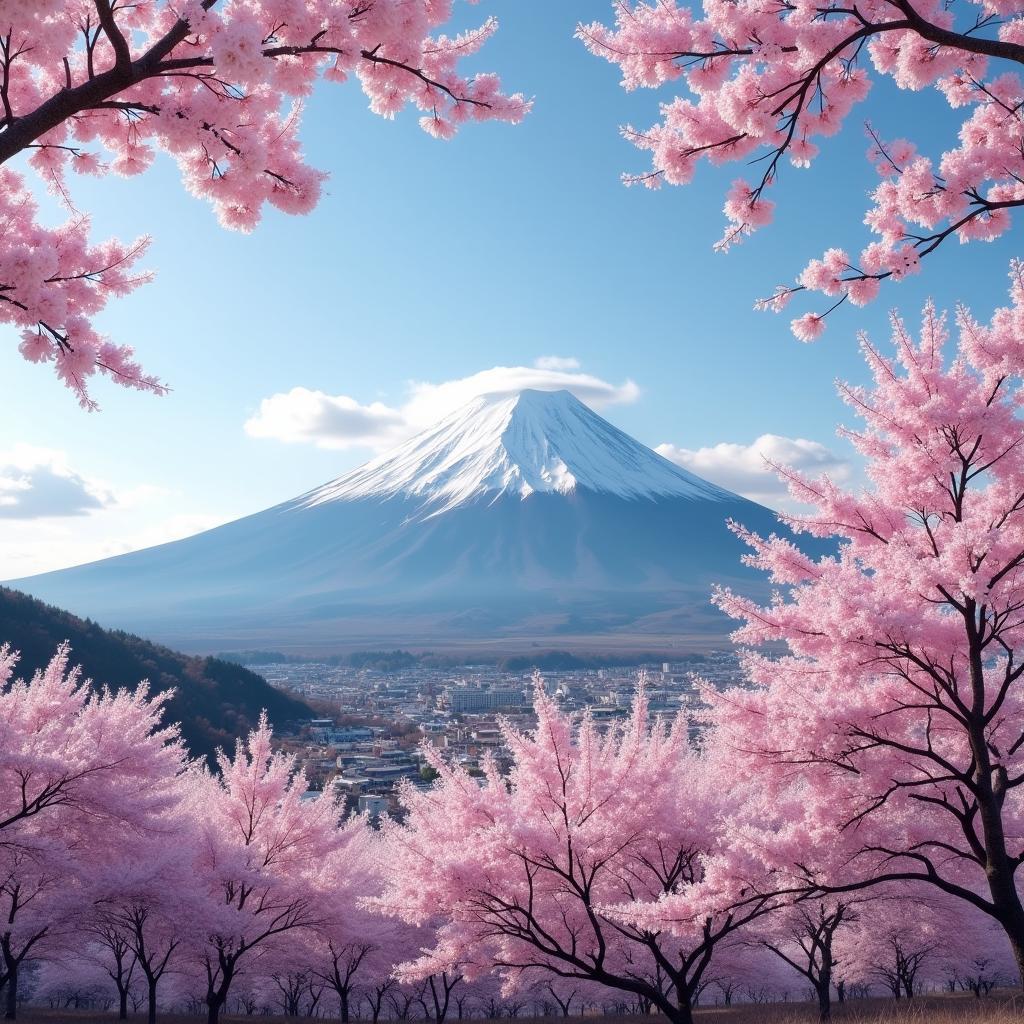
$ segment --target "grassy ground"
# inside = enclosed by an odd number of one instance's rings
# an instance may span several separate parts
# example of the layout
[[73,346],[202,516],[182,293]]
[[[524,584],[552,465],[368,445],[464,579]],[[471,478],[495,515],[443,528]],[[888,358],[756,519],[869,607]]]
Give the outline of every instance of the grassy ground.
[[[993,996],[979,1000],[969,995],[918,997],[911,1001],[878,999],[859,1000],[833,1005],[833,1018],[846,1024],[964,1024],[1024,1024],[1024,997]],[[808,1003],[776,1003],[758,1005],[748,1004],[726,1008],[707,1008],[697,1011],[696,1017],[705,1024],[815,1024],[817,1018],[816,1007]]]
[[[998,1024],[1024,1024],[1024,996],[1008,997],[997,995],[979,1000],[969,995],[919,997],[910,1002],[879,999],[859,1000],[833,1006],[833,1019],[849,1024]],[[816,1008],[811,1003],[742,1004],[729,1007],[704,1007],[696,1011],[697,1024],[817,1024]],[[79,1011],[27,1009],[19,1013],[19,1020],[36,1024],[116,1024],[116,1014]],[[663,1017],[588,1017],[584,1021],[605,1024],[666,1024]],[[221,1019],[226,1023],[294,1024],[307,1018],[226,1016]],[[574,1016],[567,1022],[560,1018],[518,1018],[514,1024],[574,1024],[582,1019]],[[160,1024],[196,1024],[202,1018],[168,1013],[159,1018]],[[134,1022],[145,1020],[144,1016],[133,1015],[129,1018]],[[498,1024],[513,1024],[506,1017]],[[489,1024],[478,1019],[474,1018],[475,1024]],[[333,1018],[318,1018],[326,1024]],[[449,1024],[460,1024],[453,1017]],[[407,1024],[423,1024],[412,1020]]]

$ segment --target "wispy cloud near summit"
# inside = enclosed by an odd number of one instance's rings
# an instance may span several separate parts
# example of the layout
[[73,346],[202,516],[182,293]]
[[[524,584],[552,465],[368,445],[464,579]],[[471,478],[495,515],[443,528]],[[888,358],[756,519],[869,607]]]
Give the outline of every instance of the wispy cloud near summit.
[[666,443],[658,445],[655,450],[669,460],[697,475],[752,500],[776,509],[794,509],[786,485],[778,477],[772,466],[791,468],[813,477],[825,475],[840,483],[848,481],[852,473],[851,463],[820,442],[801,438],[792,438],[769,433],[761,435],[748,445],[724,442],[697,449],[689,449]]
[[641,391],[630,378],[617,385],[581,371],[578,359],[544,355],[532,366],[498,366],[461,378],[438,383],[415,381],[408,384],[406,400],[395,408],[379,401],[365,404],[350,396],[330,394],[301,386],[263,398],[256,413],[245,422],[244,429],[251,437],[294,443],[306,443],[329,449],[366,448],[379,451],[404,440],[480,395],[510,395],[526,389],[570,391],[583,402],[595,408],[636,401]]

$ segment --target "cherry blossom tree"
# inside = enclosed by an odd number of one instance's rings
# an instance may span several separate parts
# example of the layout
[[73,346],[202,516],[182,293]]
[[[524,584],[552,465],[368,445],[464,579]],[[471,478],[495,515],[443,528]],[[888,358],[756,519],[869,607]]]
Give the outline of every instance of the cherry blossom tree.
[[776,906],[758,861],[727,842],[741,815],[742,783],[723,787],[716,769],[688,744],[687,723],[681,716],[669,727],[650,723],[642,692],[627,723],[604,734],[587,715],[578,724],[559,711],[538,681],[535,697],[536,728],[527,734],[506,722],[501,729],[513,763],[507,780],[489,762],[482,784],[432,751],[427,756],[440,776],[429,790],[404,789],[407,824],[388,826],[391,868],[379,907],[414,923],[442,918],[433,947],[399,971],[402,979],[424,978],[457,967],[470,977],[494,966],[504,978],[506,994],[545,979],[592,982],[647,1002],[678,1024],[687,1022],[716,950],[742,926]]
[[939,892],[913,894],[905,888],[891,891],[888,897],[876,901],[836,937],[836,945],[843,963],[844,976],[851,982],[867,984],[885,991],[894,999],[912,999],[930,986],[941,985],[950,974],[962,976],[975,956],[1001,946],[1003,964],[1013,968],[1005,938],[998,926],[989,918],[964,904]]
[[[793,818],[795,833],[803,835],[804,857],[793,851],[809,884],[834,895],[889,881],[934,888],[999,922],[1011,944],[1019,969],[1024,968],[1024,915],[1017,877],[1024,857],[1021,785],[1024,781],[1024,668],[1017,651],[1024,636],[1024,426],[1020,340],[1024,335],[1024,264],[1012,266],[1012,304],[981,325],[963,308],[956,315],[958,342],[951,353],[946,320],[929,305],[916,341],[897,317],[893,323],[894,356],[886,355],[865,338],[861,344],[875,381],[870,389],[842,385],[841,392],[865,426],[845,432],[866,459],[869,487],[858,493],[787,471],[793,494],[815,510],[791,521],[798,530],[842,539],[838,555],[813,560],[784,538],[763,539],[735,527],[753,548],[749,563],[768,572],[783,591],[767,608],[725,589],[717,594],[717,604],[744,623],[735,638],[749,647],[743,662],[750,685],[707,696],[714,703],[720,740],[759,773],[766,787],[799,778],[802,811]],[[756,650],[761,644],[785,645],[786,654]]]
[[65,873],[70,869],[69,858],[59,856],[62,851],[51,849],[47,843],[23,841],[16,848],[5,851],[0,879],[0,954],[2,961],[0,980],[6,996],[5,1020],[15,1020],[17,1016],[20,978],[23,966],[31,955],[37,956],[46,950],[48,944],[61,939],[61,923],[77,909],[82,892],[73,875],[69,881]]
[[45,670],[36,673],[30,681],[13,678],[19,655],[7,645],[0,647],[0,831],[6,848],[14,848],[29,828],[74,816],[103,823],[109,831],[132,823],[133,813],[157,814],[174,803],[173,781],[182,767],[184,754],[176,728],[161,725],[161,714],[167,695],[150,698],[145,683],[133,691],[95,692],[78,668],[68,669],[70,649],[63,644]]
[[339,1019],[345,1024],[351,1020],[352,1010],[359,984],[364,976],[369,974],[368,968],[372,957],[380,949],[370,937],[361,940],[353,938],[341,942],[328,937],[326,952],[315,973],[337,995],[339,1006]]
[[380,833],[368,827],[355,827],[349,842],[337,849],[325,868],[330,883],[321,901],[321,919],[313,930],[309,962],[311,974],[337,997],[340,1021],[346,1024],[356,1015],[365,990],[376,981],[390,976],[396,964],[412,955],[421,944],[414,930],[398,921],[386,919],[367,908],[363,903],[381,892],[385,867]]
[[315,957],[312,931],[304,929],[290,933],[262,950],[253,966],[251,988],[262,1004],[276,1006],[285,1017],[318,1016],[317,1011],[329,990],[327,982],[314,971]]
[[[356,77],[374,113],[391,119],[407,105],[420,109],[423,129],[444,140],[469,120],[520,121],[530,105],[520,94],[504,95],[495,74],[462,75],[459,62],[478,51],[497,28],[493,17],[474,30],[450,36],[442,31],[452,15],[452,0],[195,0],[130,3],[123,0],[3,0],[0,4],[0,229],[5,241],[0,257],[0,320],[22,331],[21,354],[33,362],[52,362],[60,379],[90,408],[89,377],[99,370],[125,386],[160,392],[164,385],[140,368],[130,348],[102,337],[93,321],[111,297],[131,291],[148,278],[137,266],[146,249],[145,237],[130,243],[91,241],[89,219],[75,207],[67,173],[137,175],[147,170],[160,150],[177,160],[187,190],[212,203],[223,226],[248,232],[256,225],[266,204],[290,214],[308,213],[317,203],[324,175],[304,162],[299,139],[303,103],[320,78],[339,84]],[[15,158],[26,155],[32,171],[66,207],[69,219],[57,228],[44,227],[23,172],[14,168]]]
[[[33,1001],[43,1003],[54,1009],[94,1009],[107,1010],[117,1002],[112,998],[111,976],[105,966],[106,962],[102,949],[89,947],[77,950],[81,955],[46,959],[37,962],[33,988]],[[135,993],[134,983],[130,988],[129,1003]]]
[[[788,1001],[807,987],[791,967],[757,941],[757,936],[780,933],[772,928],[776,915],[771,915],[762,921],[756,922],[752,928],[741,931],[734,941],[716,953],[711,981],[701,1002],[730,1005],[740,1002],[752,1002],[756,1003]],[[780,914],[788,913],[785,907]]]
[[[138,975],[138,964],[128,937],[115,923],[100,919],[86,927],[85,931],[95,938],[96,944],[92,957],[101,967],[116,989],[118,998],[118,1020],[127,1020],[129,999],[133,984]],[[89,956],[90,950],[85,950],[85,957]]]
[[919,992],[919,976],[936,950],[935,940],[905,926],[901,928],[891,928],[874,944],[875,958],[872,962],[869,976],[881,981],[896,1000],[904,997],[912,1000]]
[[374,913],[375,922],[372,927],[375,948],[358,964],[354,991],[358,1018],[371,1020],[375,1024],[388,1016],[389,1007],[395,1006],[395,999],[399,999],[398,1006],[405,1006],[406,1016],[413,997],[412,986],[400,986],[395,974],[399,965],[416,957],[424,947],[422,930],[397,919],[389,919]]
[[418,999],[424,1010],[425,1018],[437,1024],[444,1024],[454,1004],[453,995],[466,980],[459,964],[455,964],[450,968],[440,970],[430,974],[421,981],[418,987]]
[[[871,914],[865,913],[836,939],[848,980],[880,987],[895,999],[911,999],[931,989],[975,991],[980,997],[986,985],[1011,984],[1017,969],[1003,930],[988,916],[940,892],[926,894],[918,892],[912,901],[906,891],[873,904]],[[978,979],[982,984],[981,991],[976,991]]]
[[239,742],[232,758],[222,753],[218,759],[219,775],[196,772],[188,799],[200,832],[199,855],[193,868],[206,900],[203,934],[194,951],[204,977],[209,1024],[216,1024],[227,1002],[233,981],[259,953],[273,961],[273,951],[286,938],[293,943],[324,921],[329,913],[322,898],[337,881],[333,876],[338,849],[357,841],[364,824],[358,820],[339,830],[339,810],[329,793],[307,802],[301,798],[308,785],[293,756],[272,750],[272,731],[264,716],[245,742]]
[[160,725],[164,696],[150,699],[144,683],[134,691],[95,692],[77,669],[68,671],[69,649],[62,645],[47,667],[28,681],[13,678],[18,656],[7,647],[0,648],[0,920],[1,984],[6,987],[7,1017],[13,1019],[17,1008],[19,972],[28,957],[41,955],[46,945],[59,939],[92,895],[95,866],[117,860],[122,845],[132,836],[146,832],[176,802],[177,780],[185,762],[176,729]]
[[937,90],[951,109],[964,112],[958,133],[938,161],[905,138],[884,140],[868,125],[868,157],[880,176],[864,220],[876,238],[855,255],[840,245],[808,263],[793,285],[783,285],[758,305],[779,312],[796,292],[819,292],[830,308],[797,316],[792,323],[796,337],[808,342],[821,334],[826,314],[846,300],[859,306],[875,298],[883,281],[918,273],[921,261],[948,240],[991,240],[1009,229],[1013,211],[1024,203],[1024,89],[1019,72],[1024,56],[1021,9],[1014,0],[975,0],[955,7],[937,0],[870,0],[866,3],[825,3],[814,0],[745,0],[735,3],[704,0],[702,13],[677,0],[616,0],[614,27],[597,23],[580,26],[577,33],[591,52],[619,66],[625,89],[658,88],[670,82],[683,82],[691,95],[677,95],[662,104],[660,121],[649,129],[625,128],[624,135],[652,157],[652,169],[626,178],[650,186],[690,183],[701,161],[717,165],[741,161],[754,168],[754,177],[735,180],[725,200],[726,230],[717,247],[723,251],[773,220],[775,204],[769,197],[787,162],[800,169],[812,165],[822,141],[839,133],[878,79],[887,79],[902,91]]
[[166,975],[181,965],[184,952],[197,940],[206,904],[194,885],[194,866],[200,856],[198,829],[186,810],[184,779],[179,800],[169,811],[154,821],[144,834],[124,837],[119,857],[107,865],[93,867],[92,903],[85,930],[97,935],[112,955],[117,947],[126,949],[145,995],[148,1024],[155,1024],[159,1005],[159,988]]
[[819,1020],[826,1021],[831,1018],[832,990],[840,964],[836,947],[836,933],[858,920],[859,910],[855,898],[827,898],[800,901],[769,920],[760,942],[785,964],[802,976],[813,988],[817,1000]]
[[[552,977],[537,985],[536,999],[542,1004],[543,1012],[540,1016],[561,1016],[568,1019],[584,1000],[587,989],[584,983],[571,979],[561,979],[557,977]],[[554,1004],[555,1012],[550,1012],[549,1000]]]

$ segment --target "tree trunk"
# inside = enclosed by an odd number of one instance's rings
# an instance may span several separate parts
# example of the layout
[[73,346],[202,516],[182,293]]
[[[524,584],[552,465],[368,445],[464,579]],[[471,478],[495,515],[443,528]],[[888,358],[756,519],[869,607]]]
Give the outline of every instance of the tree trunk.
[[127,1020],[128,1010],[128,990],[122,985],[118,984],[119,1000],[119,1005],[118,1020]]
[[690,993],[687,988],[681,985],[677,989],[677,1005],[673,1014],[667,1015],[673,1024],[693,1024],[692,1000]]
[[1004,930],[1006,933],[1009,941],[1019,976],[1018,983],[1020,987],[1024,987],[1024,928],[1018,930],[1003,923]]
[[207,1024],[219,1024],[220,1018],[220,1014],[227,1000],[227,983],[222,983],[218,989],[209,989],[206,1001],[208,1007]]
[[817,994],[818,1006],[818,1019],[822,1022],[831,1020],[831,1009],[830,986],[829,981],[825,980],[817,982],[815,986]]
[[208,986],[207,1001],[208,1009],[208,1024],[219,1024],[220,1014],[227,1002],[229,990],[233,976],[233,963],[228,959],[222,957],[220,963],[221,978],[219,986],[214,989],[211,978]]
[[967,605],[972,621],[968,624],[970,681],[975,712],[967,730],[971,750],[975,763],[975,781],[978,790],[977,801],[987,862],[985,868],[993,907],[1011,945],[1021,982],[1024,987],[1024,907],[1017,889],[1015,875],[1016,865],[1008,853],[1003,818],[1003,802],[1006,796],[1008,783],[1006,768],[1001,764],[992,766],[984,719],[980,712],[984,705],[985,685],[982,648],[973,626],[973,618],[976,608],[972,600]]
[[17,1016],[17,996],[19,965],[13,964],[8,967],[6,994],[6,1003],[5,1020],[15,1020]]
[[340,1007],[340,1019],[343,1024],[349,1024],[350,1018],[348,992],[347,988],[339,991]]
[[[989,887],[993,904],[999,913],[997,919],[1002,926],[1011,947],[1018,973],[1018,985],[1024,988],[1024,907],[1017,892],[1013,871],[997,872],[989,871]],[[992,862],[991,852],[988,857]]]
[[151,976],[147,978],[148,997],[147,1000],[147,1024],[156,1024],[157,1014],[157,979]]

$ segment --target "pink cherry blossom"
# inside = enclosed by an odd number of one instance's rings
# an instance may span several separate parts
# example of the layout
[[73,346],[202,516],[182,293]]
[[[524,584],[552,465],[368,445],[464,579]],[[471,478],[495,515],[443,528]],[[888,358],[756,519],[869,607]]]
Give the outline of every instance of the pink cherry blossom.
[[824,329],[824,320],[821,315],[814,313],[807,313],[791,321],[791,328],[795,337],[804,342],[810,342],[816,340],[822,333]]
[[[67,172],[132,175],[144,173],[161,150],[177,161],[186,189],[212,204],[222,226],[243,232],[255,228],[267,204],[290,214],[308,214],[317,204],[325,174],[307,165],[299,139],[303,102],[321,78],[341,83],[355,76],[376,114],[390,118],[409,106],[423,112],[421,126],[437,138],[448,139],[468,120],[520,121],[531,105],[521,94],[504,94],[494,74],[463,75],[459,63],[479,50],[498,27],[494,20],[453,37],[439,32],[451,17],[451,3],[432,0],[193,0],[115,4],[105,0],[40,0],[36,3],[0,0],[0,171],[0,319],[21,331],[21,353],[32,362],[48,362],[85,408],[95,408],[88,381],[97,371],[124,385],[158,393],[166,390],[157,378],[142,371],[129,347],[105,339],[93,325],[111,297],[124,295],[148,279],[137,267],[147,241],[91,243],[88,218],[78,212]],[[68,221],[57,229],[42,226],[23,173],[11,170],[11,161],[29,154],[28,167],[68,210]]]
[[[880,176],[864,221],[877,237],[834,276],[821,277],[813,261],[786,292],[820,291],[862,304],[876,297],[878,282],[917,272],[920,261],[950,238],[989,240],[1009,230],[1013,211],[1024,204],[1024,86],[1018,68],[1024,61],[1024,25],[1018,0],[970,0],[960,9],[936,0],[915,4],[912,11],[895,0],[872,0],[855,8],[806,0],[741,0],[733,3],[705,0],[694,8],[680,0],[623,0],[614,4],[614,26],[598,22],[578,26],[577,34],[589,51],[619,67],[624,89],[659,88],[674,82],[680,93],[662,103],[660,120],[650,128],[625,128],[624,135],[651,156],[651,169],[625,178],[649,186],[690,183],[699,161],[754,163],[762,169],[758,181],[734,183],[725,203],[726,231],[716,248],[724,251],[774,219],[765,194],[781,178],[786,161],[800,169],[812,167],[824,140],[840,132],[877,78],[887,78],[901,91],[935,90],[951,108],[964,110],[960,128],[936,157],[920,153],[908,139],[883,140],[869,124],[869,159]],[[759,308],[778,310],[778,298],[760,301]],[[798,337],[813,340],[802,317]]]
[[[786,472],[792,495],[814,509],[789,521],[799,531],[840,540],[835,553],[813,560],[782,537],[762,538],[736,528],[752,550],[748,563],[765,571],[783,591],[766,607],[728,589],[717,592],[717,604],[743,624],[734,637],[748,649],[743,662],[751,686],[706,695],[715,708],[716,737],[784,798],[798,771],[801,798],[795,828],[804,845],[791,851],[821,891],[840,894],[891,881],[950,896],[963,913],[981,913],[1005,933],[1020,971],[1024,966],[1024,908],[1016,875],[1024,859],[1024,686],[1017,651],[1024,639],[1024,369],[1020,356],[1024,327],[1024,268],[1016,261],[1011,268],[1011,303],[982,325],[961,308],[954,319],[959,339],[951,346],[947,318],[928,305],[917,338],[894,316],[892,354],[863,339],[862,349],[874,380],[870,388],[842,384],[840,392],[864,426],[843,431],[865,458],[868,485],[861,492]],[[784,856],[786,829],[773,843],[777,856]]]
[[437,925],[434,943],[399,973],[412,981],[458,967],[471,979],[495,967],[502,976],[506,996],[536,982],[560,979],[601,985],[645,1000],[677,1024],[689,1024],[696,995],[710,978],[709,964],[740,928],[778,906],[763,861],[762,832],[746,832],[747,814],[761,804],[743,802],[751,792],[738,778],[722,785],[723,764],[689,746],[687,720],[681,715],[670,726],[650,722],[642,690],[626,723],[604,733],[588,715],[577,722],[560,711],[537,679],[535,697],[536,728],[524,733],[505,723],[502,731],[513,762],[507,780],[489,763],[481,785],[461,769],[428,752],[439,778],[426,793],[406,787],[407,824],[389,828],[386,888],[374,905],[411,923]]
[[176,805],[178,780],[183,767],[183,752],[175,729],[160,726],[164,698],[150,699],[144,684],[134,691],[94,692],[78,670],[68,670],[69,650],[62,646],[46,668],[28,681],[13,678],[18,656],[7,646],[0,648],[0,911],[6,926],[0,938],[0,986],[4,986],[8,1017],[13,1017],[17,1004],[19,972],[28,959],[67,950],[74,921],[89,909],[97,895],[96,877],[130,845],[155,832],[156,824]]
[[193,865],[193,874],[205,897],[203,928],[192,952],[204,978],[209,1024],[217,1024],[236,975],[254,958],[273,955],[276,943],[297,940],[329,917],[330,907],[322,897],[337,881],[336,870],[346,847],[355,848],[364,825],[358,818],[346,829],[338,828],[339,809],[329,793],[305,802],[306,778],[296,770],[295,758],[272,749],[272,729],[264,717],[244,743],[239,742],[232,757],[222,754],[218,759],[219,774],[194,773],[188,802],[199,833],[199,855]]

